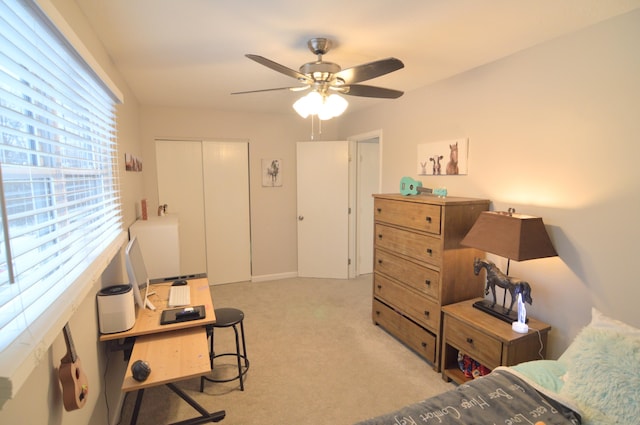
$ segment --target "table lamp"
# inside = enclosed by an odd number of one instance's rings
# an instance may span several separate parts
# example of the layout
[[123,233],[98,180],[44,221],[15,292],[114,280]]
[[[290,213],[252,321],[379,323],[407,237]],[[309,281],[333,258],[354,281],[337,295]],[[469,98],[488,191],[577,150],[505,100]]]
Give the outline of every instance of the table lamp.
[[[475,259],[474,270],[477,275],[482,264],[487,270],[487,283],[485,295],[489,292],[490,286],[493,291],[493,304],[488,298],[474,303],[474,307],[490,314],[508,323],[513,323],[513,329],[519,332],[526,332],[526,313],[524,302],[532,303],[529,284],[516,278],[509,277],[510,260],[521,261],[533,259],[557,256],[541,218],[522,214],[516,214],[512,207],[506,212],[487,211],[482,212],[472,227],[463,239],[461,245],[471,247],[507,258],[506,274],[502,273],[494,264],[487,260]],[[495,285],[504,288],[504,296],[502,306],[496,306]],[[512,294],[511,306],[518,300],[518,314],[505,306],[507,290]]]

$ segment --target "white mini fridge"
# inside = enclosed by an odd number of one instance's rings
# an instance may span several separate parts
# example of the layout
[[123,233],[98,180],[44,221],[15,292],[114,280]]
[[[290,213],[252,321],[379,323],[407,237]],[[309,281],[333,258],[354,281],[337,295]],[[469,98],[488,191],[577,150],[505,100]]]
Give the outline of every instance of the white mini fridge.
[[130,238],[136,236],[138,239],[147,271],[150,280],[161,279],[178,276],[180,275],[179,219],[177,214],[169,214],[164,216],[150,216],[148,220],[138,220],[129,228]]

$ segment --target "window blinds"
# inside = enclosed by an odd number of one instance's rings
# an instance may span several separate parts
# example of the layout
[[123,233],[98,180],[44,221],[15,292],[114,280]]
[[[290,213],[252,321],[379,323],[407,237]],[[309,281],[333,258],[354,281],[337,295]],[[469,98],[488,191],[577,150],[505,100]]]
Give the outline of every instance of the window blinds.
[[121,215],[117,174],[117,154],[115,136],[115,106],[111,95],[93,75],[60,35],[25,2],[0,0],[0,212],[0,351],[6,348],[64,292],[88,266],[121,232]]

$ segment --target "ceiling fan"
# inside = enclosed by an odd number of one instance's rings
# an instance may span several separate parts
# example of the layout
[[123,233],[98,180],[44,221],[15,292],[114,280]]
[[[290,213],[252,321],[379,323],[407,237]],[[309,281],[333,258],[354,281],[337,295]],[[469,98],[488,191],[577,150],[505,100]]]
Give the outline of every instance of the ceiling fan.
[[311,52],[317,56],[317,61],[303,64],[297,71],[258,55],[246,54],[245,56],[271,69],[296,79],[302,86],[284,87],[237,92],[231,94],[242,94],[282,90],[299,91],[311,89],[324,97],[328,97],[332,93],[336,93],[353,96],[377,98],[397,98],[403,95],[402,91],[367,85],[357,84],[392,72],[404,68],[403,62],[395,58],[387,58],[344,69],[337,64],[325,61],[321,58],[331,49],[331,41],[326,38],[311,38],[307,44]]

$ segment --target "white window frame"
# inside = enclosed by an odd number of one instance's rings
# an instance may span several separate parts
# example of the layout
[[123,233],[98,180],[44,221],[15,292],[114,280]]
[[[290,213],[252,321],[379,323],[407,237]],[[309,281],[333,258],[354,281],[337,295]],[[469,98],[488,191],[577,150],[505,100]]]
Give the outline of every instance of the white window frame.
[[[52,343],[59,335],[62,328],[85,299],[94,285],[112,260],[120,251],[126,240],[126,233],[122,229],[122,221],[119,194],[115,193],[114,202],[118,206],[114,209],[117,216],[117,226],[111,225],[110,236],[92,248],[91,252],[81,251],[73,251],[74,276],[71,282],[65,282],[66,289],[51,299],[51,303],[41,315],[27,325],[27,330],[23,332],[9,345],[0,351],[0,409],[6,400],[13,398],[31,373],[41,362],[49,360],[46,355]],[[87,49],[49,0],[19,0],[20,3],[30,9],[44,25],[45,31],[52,33],[74,60],[104,91],[114,103],[123,103],[122,94]],[[111,178],[115,180],[116,193],[118,189],[117,153],[113,153],[113,164]],[[34,169],[34,173],[42,173],[42,177],[52,173],[51,169],[41,170]],[[5,220],[0,219],[0,223],[4,228],[0,235],[6,234],[8,227],[4,225]],[[4,205],[4,194],[0,186],[0,200]],[[110,137],[115,144],[115,133]],[[89,175],[89,170],[79,172]],[[11,261],[7,261],[10,269]],[[0,237],[0,243],[5,243]]]

